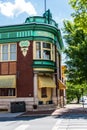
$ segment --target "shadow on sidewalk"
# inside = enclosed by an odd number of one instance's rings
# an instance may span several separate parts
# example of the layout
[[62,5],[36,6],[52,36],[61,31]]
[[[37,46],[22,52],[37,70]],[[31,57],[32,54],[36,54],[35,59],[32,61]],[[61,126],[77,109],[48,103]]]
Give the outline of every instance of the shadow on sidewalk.
[[53,116],[57,118],[59,117],[62,118],[67,118],[71,119],[69,118],[74,119],[72,118],[76,119],[79,118],[83,118],[87,119],[87,107],[85,107],[83,108],[82,104],[68,104],[68,106],[67,104],[65,108],[62,108],[58,110],[58,109],[52,113],[52,117]]

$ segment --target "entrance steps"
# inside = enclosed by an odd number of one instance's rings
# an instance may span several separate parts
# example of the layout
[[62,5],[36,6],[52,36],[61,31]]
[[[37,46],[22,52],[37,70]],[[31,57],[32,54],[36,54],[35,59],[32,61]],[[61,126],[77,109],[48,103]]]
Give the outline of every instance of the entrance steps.
[[45,104],[47,105],[44,104],[42,105],[38,105],[38,108],[36,108],[40,111],[47,110],[54,110],[58,107],[56,105],[52,104]]

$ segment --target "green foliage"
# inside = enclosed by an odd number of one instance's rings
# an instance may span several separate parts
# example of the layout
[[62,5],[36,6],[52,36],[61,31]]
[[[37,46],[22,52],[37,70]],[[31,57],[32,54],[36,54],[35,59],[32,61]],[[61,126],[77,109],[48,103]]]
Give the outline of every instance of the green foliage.
[[74,10],[74,11],[73,15],[72,13],[73,21],[65,20],[64,22],[64,26],[63,30],[64,34],[64,38],[67,45],[66,50],[65,48],[65,53],[67,58],[66,62],[67,68],[66,72],[68,81],[67,84],[68,87],[67,92],[67,97],[69,100],[70,101],[74,99],[75,98],[77,98],[77,102],[79,102],[79,100],[82,94],[82,88],[83,88],[86,95],[87,95],[87,62],[87,0],[69,0],[70,5],[71,5]]
[[68,81],[66,84],[67,86],[66,95],[67,93],[67,102],[69,103],[75,99],[76,99],[76,102],[79,103],[81,96],[86,95],[87,95],[87,83],[79,84],[74,84]]
[[69,0],[70,5],[71,5],[74,10],[75,11],[72,15],[74,19],[74,23],[75,22],[77,27],[80,29],[82,29],[86,34],[87,32],[87,0]]

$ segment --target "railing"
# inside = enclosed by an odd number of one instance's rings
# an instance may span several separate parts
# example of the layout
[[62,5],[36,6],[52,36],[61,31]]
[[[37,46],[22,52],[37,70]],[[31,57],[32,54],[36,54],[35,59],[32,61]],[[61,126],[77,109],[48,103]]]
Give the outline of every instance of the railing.
[[58,24],[52,19],[50,19],[50,21],[46,18],[45,17],[35,16],[33,17],[28,17],[25,21],[25,23],[32,23],[33,22],[38,23],[49,24],[58,28]]

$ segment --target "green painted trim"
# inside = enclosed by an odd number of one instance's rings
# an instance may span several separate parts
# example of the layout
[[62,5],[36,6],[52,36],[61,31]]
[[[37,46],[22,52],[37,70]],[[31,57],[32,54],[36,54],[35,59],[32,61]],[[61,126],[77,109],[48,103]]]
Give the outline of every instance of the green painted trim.
[[56,67],[55,67],[44,65],[33,65],[33,68],[45,68],[54,69],[55,71]]
[[0,44],[10,43],[15,42],[19,42],[24,40],[28,40],[31,41],[29,40],[36,41],[43,41],[50,42],[56,45],[56,41],[50,38],[46,37],[26,37],[22,38],[18,38],[14,39],[15,38],[9,39],[5,39],[5,38],[1,40],[0,39]]
[[51,18],[49,23],[48,23],[48,19],[46,17],[36,16],[32,16],[34,17],[30,17],[26,18],[25,23],[30,23],[34,22],[37,23],[49,24],[55,27],[58,27],[58,24],[52,19]]
[[33,68],[45,68],[56,69],[56,65],[55,62],[54,62],[50,60],[34,60],[33,63]]
[[60,50],[64,49],[63,48],[63,44],[61,36],[60,31],[58,28],[53,26],[49,24],[42,24],[33,23],[29,24],[24,24],[18,25],[4,26],[0,27],[0,43],[15,42],[19,42],[21,40],[34,40],[36,39],[41,40],[38,38],[44,39],[42,38],[47,39],[48,39],[48,42],[50,38],[52,40],[50,41],[54,41],[54,44],[56,41],[56,44],[60,44],[57,46],[60,46]]

